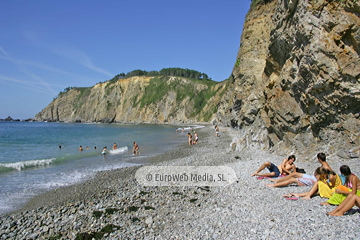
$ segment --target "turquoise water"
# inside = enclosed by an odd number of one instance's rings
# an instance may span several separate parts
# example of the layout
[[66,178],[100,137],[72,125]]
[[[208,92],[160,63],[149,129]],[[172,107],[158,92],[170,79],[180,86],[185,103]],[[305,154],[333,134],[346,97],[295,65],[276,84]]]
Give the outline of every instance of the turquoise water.
[[[175,148],[180,143],[187,141],[186,133],[175,133],[176,126],[158,125],[139,125],[58,123],[30,122],[0,122],[0,179],[0,214],[8,212],[20,207],[33,196],[52,189],[69,185],[86,180],[94,176],[98,171],[107,170],[142,164],[147,158]],[[134,140],[139,144],[141,154],[134,156],[131,152]],[[101,151],[106,145],[109,151],[106,156],[101,155]],[[114,143],[118,146],[117,150],[111,150]],[[77,150],[81,144],[83,151]]]

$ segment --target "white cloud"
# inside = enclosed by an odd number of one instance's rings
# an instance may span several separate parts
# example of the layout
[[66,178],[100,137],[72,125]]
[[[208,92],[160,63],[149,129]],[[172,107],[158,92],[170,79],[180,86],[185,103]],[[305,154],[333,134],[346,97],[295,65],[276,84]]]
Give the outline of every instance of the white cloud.
[[52,85],[48,84],[44,85],[43,83],[37,82],[32,82],[21,80],[14,78],[6,76],[0,75],[0,81],[5,82],[19,83],[22,85],[26,85],[27,88],[29,88],[54,96],[54,91],[49,91],[49,86],[57,87],[61,87],[65,88],[64,86],[58,85]]
[[91,57],[83,51],[81,50],[77,47],[72,47],[66,46],[56,45],[52,43],[48,43],[42,40],[35,34],[33,32],[25,31],[24,34],[27,39],[35,45],[39,47],[44,48],[57,55],[65,58],[85,67],[91,70],[105,75],[109,77],[114,77],[112,76],[116,75],[106,70],[95,65],[91,59]]
[[2,80],[8,81],[17,82],[22,81],[22,83],[27,83],[30,85],[36,84],[42,86],[41,90],[45,90],[46,93],[49,93],[55,95],[58,93],[51,87],[51,85],[45,81],[40,77],[32,72],[26,68],[22,62],[17,60],[10,56],[11,55],[0,46],[0,51],[3,55],[2,58],[5,58],[15,64],[19,70],[29,77],[36,81],[37,82],[30,82],[21,80],[17,81],[16,81],[17,79],[10,78],[8,77],[2,76]]

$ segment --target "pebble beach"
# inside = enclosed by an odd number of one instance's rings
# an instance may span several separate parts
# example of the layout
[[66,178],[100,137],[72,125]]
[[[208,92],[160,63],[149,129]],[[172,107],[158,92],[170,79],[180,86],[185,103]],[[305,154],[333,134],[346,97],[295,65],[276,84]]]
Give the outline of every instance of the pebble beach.
[[[320,203],[327,200],[316,196],[309,200],[286,200],[282,195],[292,192],[298,193],[308,191],[310,187],[292,185],[280,188],[270,188],[263,185],[271,182],[267,179],[260,180],[250,176],[264,161],[270,161],[277,165],[285,158],[292,153],[288,152],[281,156],[260,150],[232,151],[230,146],[236,136],[236,131],[226,128],[220,129],[220,137],[215,137],[213,126],[206,126],[198,131],[200,139],[198,144],[190,146],[185,143],[176,149],[148,159],[148,165],[165,166],[225,166],[232,168],[236,173],[237,181],[225,186],[141,186],[135,177],[135,172],[143,166],[132,167],[100,172],[93,179],[74,185],[57,189],[35,197],[20,210],[0,217],[0,239],[359,239],[360,211],[355,206],[348,216],[337,217],[326,216],[326,213],[332,211],[336,206],[321,206]],[[337,173],[341,165],[349,165],[353,173],[360,177],[359,158],[341,159],[334,155],[328,157],[328,163]],[[295,163],[297,167],[304,168],[309,175],[320,165],[314,156],[313,160],[303,160],[299,157]]]

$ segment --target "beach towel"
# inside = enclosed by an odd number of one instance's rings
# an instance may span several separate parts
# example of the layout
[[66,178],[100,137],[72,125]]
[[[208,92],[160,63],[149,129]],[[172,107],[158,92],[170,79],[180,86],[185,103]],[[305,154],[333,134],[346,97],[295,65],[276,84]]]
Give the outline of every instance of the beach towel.
[[[348,195],[338,193],[334,193],[327,202],[330,204],[335,205],[340,205],[345,199]],[[356,196],[360,196],[360,190],[357,190]]]

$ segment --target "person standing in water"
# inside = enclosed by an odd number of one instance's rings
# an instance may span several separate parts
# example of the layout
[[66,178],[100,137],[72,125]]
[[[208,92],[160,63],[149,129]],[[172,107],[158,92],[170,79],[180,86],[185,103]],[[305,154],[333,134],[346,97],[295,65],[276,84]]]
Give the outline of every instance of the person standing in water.
[[196,144],[198,143],[198,138],[199,140],[198,135],[194,130],[194,139],[193,143]]
[[139,147],[137,143],[135,142],[133,142],[134,146],[133,144],[133,153],[134,155],[139,154],[140,154],[139,149]]
[[117,145],[118,144],[114,143],[113,148],[114,150],[117,149]]
[[187,134],[188,138],[188,143],[189,145],[193,145],[192,135],[189,133]]
[[107,152],[107,147],[105,146],[102,151],[101,154],[105,156]]

